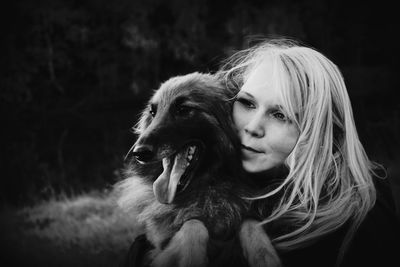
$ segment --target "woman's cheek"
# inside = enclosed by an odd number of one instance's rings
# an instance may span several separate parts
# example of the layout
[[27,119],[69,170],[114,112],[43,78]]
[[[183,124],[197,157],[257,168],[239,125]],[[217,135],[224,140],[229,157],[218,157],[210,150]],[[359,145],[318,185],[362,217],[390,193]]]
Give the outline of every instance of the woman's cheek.
[[290,127],[275,127],[270,130],[270,147],[271,147],[273,151],[283,154],[287,156],[290,154],[294,147],[297,141],[298,137],[298,132],[295,128],[293,125],[293,127],[289,126]]

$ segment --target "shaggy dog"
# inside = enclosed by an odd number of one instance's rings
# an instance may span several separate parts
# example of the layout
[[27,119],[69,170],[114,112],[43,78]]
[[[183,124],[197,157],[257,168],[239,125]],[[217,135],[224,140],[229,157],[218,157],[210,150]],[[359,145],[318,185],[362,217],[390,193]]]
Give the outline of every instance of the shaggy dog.
[[[240,145],[231,120],[231,104],[229,100],[234,99],[235,93],[221,85],[217,78],[208,74],[193,73],[172,78],[162,84],[152,97],[143,112],[136,129],[139,136],[133,148],[133,159],[128,169],[128,177],[117,185],[120,196],[119,205],[136,216],[139,223],[144,226],[147,239],[154,245],[154,249],[146,257],[151,266],[208,266],[217,264],[213,260],[219,255],[218,246],[209,247],[210,240],[226,240],[234,238],[240,231],[240,240],[243,248],[243,252],[251,266],[268,263],[261,255],[266,242],[256,245],[251,240],[264,232],[255,222],[242,223],[249,206],[241,197],[245,194],[245,185],[241,176]],[[227,260],[219,258],[218,264],[238,265]]]

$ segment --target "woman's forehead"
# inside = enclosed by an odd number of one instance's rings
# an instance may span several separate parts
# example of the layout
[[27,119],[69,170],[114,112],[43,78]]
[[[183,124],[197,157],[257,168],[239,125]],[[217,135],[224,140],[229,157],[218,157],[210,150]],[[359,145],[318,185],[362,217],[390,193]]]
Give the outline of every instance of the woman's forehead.
[[272,77],[272,67],[270,63],[266,62],[265,64],[253,66],[249,67],[244,77],[244,82],[243,87],[257,84],[261,86],[264,86],[269,84]]
[[277,79],[276,70],[271,63],[267,62],[261,64],[252,68],[252,70],[247,73],[247,76],[241,89],[241,91],[248,93],[252,95],[257,98],[276,98],[280,95],[279,92],[281,89],[279,85],[280,83]]
[[283,63],[278,60],[266,60],[264,63],[250,69],[239,94],[249,94],[259,103],[266,107],[279,107],[283,110],[292,114],[292,115],[299,112],[299,104],[298,99],[300,96],[294,92],[298,90],[294,88],[293,78],[287,71]]

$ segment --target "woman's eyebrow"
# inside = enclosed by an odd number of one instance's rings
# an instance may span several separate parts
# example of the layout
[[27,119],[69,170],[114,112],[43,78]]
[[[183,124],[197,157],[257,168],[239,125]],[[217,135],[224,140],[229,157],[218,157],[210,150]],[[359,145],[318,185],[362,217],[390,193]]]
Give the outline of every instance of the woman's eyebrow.
[[240,90],[239,95],[242,94],[244,94],[249,97],[254,99],[254,96],[251,94],[245,91],[241,91]]

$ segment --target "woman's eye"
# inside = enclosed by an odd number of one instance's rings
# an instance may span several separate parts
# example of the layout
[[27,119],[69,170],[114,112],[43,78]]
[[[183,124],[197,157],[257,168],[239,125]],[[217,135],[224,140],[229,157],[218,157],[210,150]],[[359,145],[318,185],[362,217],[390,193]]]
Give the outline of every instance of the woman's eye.
[[245,107],[250,108],[255,108],[255,106],[252,101],[249,100],[245,98],[238,97],[237,99],[236,97],[236,101],[238,102]]
[[272,113],[273,117],[277,119],[282,121],[286,121],[287,119],[285,115],[281,112],[279,111],[274,112]]

